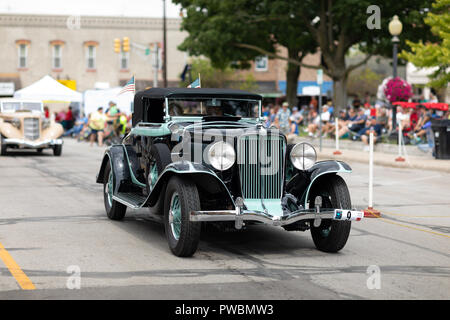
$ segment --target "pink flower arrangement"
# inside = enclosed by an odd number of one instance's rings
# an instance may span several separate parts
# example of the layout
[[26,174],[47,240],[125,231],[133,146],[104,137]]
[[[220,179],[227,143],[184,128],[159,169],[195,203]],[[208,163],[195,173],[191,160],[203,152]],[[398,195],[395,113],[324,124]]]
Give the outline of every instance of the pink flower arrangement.
[[386,97],[391,103],[399,101],[408,101],[412,96],[413,95],[411,85],[404,80],[399,77],[395,77],[397,78],[390,79],[387,83],[384,89],[384,93]]

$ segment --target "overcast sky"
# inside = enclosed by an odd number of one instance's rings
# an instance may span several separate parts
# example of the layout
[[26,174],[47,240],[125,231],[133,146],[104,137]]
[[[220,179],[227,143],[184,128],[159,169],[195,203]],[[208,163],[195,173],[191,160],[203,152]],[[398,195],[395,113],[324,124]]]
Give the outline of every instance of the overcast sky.
[[[162,17],[163,9],[163,0],[71,0],[67,1],[55,0],[0,0],[0,13],[15,13],[38,14],[83,15],[118,16],[153,17]],[[166,13],[167,17],[175,18],[179,18],[179,7],[173,4],[171,0],[166,0]]]

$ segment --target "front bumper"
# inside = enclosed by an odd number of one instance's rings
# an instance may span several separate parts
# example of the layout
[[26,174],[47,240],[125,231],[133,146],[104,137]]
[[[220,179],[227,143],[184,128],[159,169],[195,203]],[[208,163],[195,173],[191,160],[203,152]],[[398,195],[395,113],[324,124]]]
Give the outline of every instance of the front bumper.
[[61,139],[49,139],[36,142],[22,139],[8,139],[8,138],[3,141],[7,145],[16,145],[20,148],[45,148],[63,144],[63,140]]
[[257,211],[243,210],[238,208],[235,210],[206,211],[191,211],[190,221],[201,222],[214,222],[235,221],[235,227],[239,230],[242,226],[244,221],[251,221],[260,222],[276,226],[282,226],[287,225],[304,220],[313,220],[315,226],[319,226],[322,219],[328,219],[344,221],[359,221],[364,217],[364,212],[347,209],[314,209],[298,210],[282,216],[273,216],[267,213]]

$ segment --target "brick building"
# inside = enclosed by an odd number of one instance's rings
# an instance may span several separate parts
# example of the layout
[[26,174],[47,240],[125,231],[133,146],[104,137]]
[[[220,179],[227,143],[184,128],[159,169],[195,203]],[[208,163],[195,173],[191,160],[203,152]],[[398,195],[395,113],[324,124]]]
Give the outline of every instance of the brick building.
[[[149,48],[152,43],[162,43],[162,19],[158,18],[85,16],[11,14],[0,14],[0,62],[0,96],[13,85],[16,91],[38,80],[47,74],[58,80],[65,80],[81,92],[88,89],[121,86],[135,74],[137,91],[152,85],[155,74],[153,66],[153,54],[146,55],[145,48]],[[260,57],[253,64],[250,70],[242,71],[244,73],[252,73],[258,85],[257,91],[266,96],[280,96],[285,93],[286,83],[286,62]],[[181,18],[167,18],[167,77],[169,86],[179,86],[180,76],[188,59],[187,54],[176,49],[188,34],[180,30]],[[316,69],[301,68],[299,79],[298,96],[302,96],[305,87],[314,86],[316,79]],[[131,45],[130,52],[114,53],[114,39],[128,37]],[[306,56],[304,62],[310,64],[319,64],[320,54]],[[324,94],[330,93],[332,83],[325,75],[323,89]],[[158,70],[159,86],[162,86],[162,71]],[[285,49],[280,47],[280,54],[285,54]]]

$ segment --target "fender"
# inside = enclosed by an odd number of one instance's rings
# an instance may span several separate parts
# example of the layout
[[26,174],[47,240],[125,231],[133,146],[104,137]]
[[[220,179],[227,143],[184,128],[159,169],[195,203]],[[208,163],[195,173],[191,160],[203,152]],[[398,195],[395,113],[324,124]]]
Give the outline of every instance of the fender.
[[131,181],[131,177],[130,173],[129,166],[124,166],[123,164],[128,162],[122,145],[113,145],[106,149],[99,172],[97,176],[96,182],[103,184],[104,182],[104,175],[106,167],[107,162],[109,161],[111,169],[114,175],[114,181],[120,183],[114,183],[115,187],[114,194],[117,194],[119,188],[121,184],[120,181]]
[[[124,181],[128,181],[132,183],[141,188],[145,187],[145,184],[139,181],[137,177],[139,177],[138,171],[139,167],[139,163],[135,151],[130,147],[122,145],[113,145],[106,150],[101,166],[99,173],[98,172],[96,183],[104,183],[104,171],[106,167],[107,160],[109,159],[111,167],[114,173],[115,180],[120,182]],[[117,187],[121,185],[121,183],[116,183]]]
[[211,191],[211,193],[220,193],[222,197],[225,196],[229,198],[230,202],[234,205],[233,199],[229,191],[221,179],[211,170],[207,167],[201,164],[184,161],[172,162],[167,166],[158,178],[153,189],[144,205],[152,206],[155,205],[161,194],[164,194],[164,190],[170,177],[174,175],[180,175],[187,178],[205,189]]
[[330,160],[323,161],[317,162],[314,166],[307,170],[307,174],[310,178],[310,182],[303,195],[300,202],[304,203],[304,207],[307,208],[307,202],[309,197],[309,193],[311,188],[318,179],[320,177],[327,175],[339,173],[351,173],[352,171],[351,167],[347,163],[340,161]]

